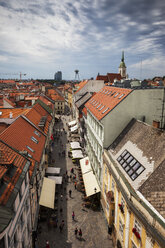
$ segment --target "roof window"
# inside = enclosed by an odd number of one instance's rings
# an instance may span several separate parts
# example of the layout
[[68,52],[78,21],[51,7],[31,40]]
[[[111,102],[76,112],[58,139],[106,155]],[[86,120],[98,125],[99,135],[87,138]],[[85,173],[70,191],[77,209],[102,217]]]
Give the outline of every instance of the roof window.
[[34,143],[38,144],[38,140],[34,137],[32,135],[31,139]]
[[101,105],[103,104],[99,104],[97,107],[97,110]]
[[121,99],[124,95],[125,94],[121,94],[118,98],[119,99]]
[[102,106],[99,110],[100,111],[106,106]]
[[94,99],[91,101],[91,104],[94,100]]
[[39,138],[41,135],[41,134],[35,130],[34,132]]
[[101,113],[103,114],[108,110],[110,109],[108,108],[107,108]]
[[110,91],[106,94],[108,95],[111,94],[112,91]]
[[117,159],[118,162],[123,168],[131,179],[134,181],[145,169],[130,153],[126,150],[124,150],[124,151]]
[[31,147],[27,146],[26,146],[31,152],[35,152],[34,151]]
[[114,98],[118,96],[119,94],[118,92],[114,97]]
[[112,96],[117,92],[112,92],[111,96]]

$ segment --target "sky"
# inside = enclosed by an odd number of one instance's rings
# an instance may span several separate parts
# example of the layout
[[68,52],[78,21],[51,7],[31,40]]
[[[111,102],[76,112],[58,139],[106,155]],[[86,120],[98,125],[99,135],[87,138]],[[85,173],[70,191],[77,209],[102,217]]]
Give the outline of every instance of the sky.
[[80,80],[92,78],[96,78],[97,74],[105,75],[108,73],[118,73],[118,69],[123,51],[129,77],[141,79],[165,75],[165,0],[122,0],[118,1],[114,0],[0,0],[0,78],[19,78],[20,72],[27,75],[21,78],[30,79],[53,79],[55,72],[62,71],[63,79],[68,80],[75,79],[75,70],[79,70],[79,76]]

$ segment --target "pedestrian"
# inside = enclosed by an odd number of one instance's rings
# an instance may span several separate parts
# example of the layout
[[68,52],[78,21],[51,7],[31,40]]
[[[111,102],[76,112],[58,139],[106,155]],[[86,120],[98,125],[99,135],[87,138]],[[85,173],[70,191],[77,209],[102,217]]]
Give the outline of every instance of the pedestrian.
[[70,198],[71,198],[72,190],[70,188],[69,193]]
[[75,189],[77,189],[77,182],[75,180],[74,185]]
[[81,240],[82,237],[82,231],[80,227],[79,232],[79,236]]
[[63,199],[63,195],[61,193],[61,202]]
[[72,181],[72,175],[70,175],[70,181]]
[[46,248],[50,248],[49,241],[47,239],[46,244]]
[[76,179],[76,175],[73,176],[73,181],[77,180]]
[[78,230],[77,227],[76,227],[74,232],[76,237],[77,237]]
[[74,174],[74,170],[75,169],[71,168],[71,173]]
[[75,216],[74,210],[72,213],[72,220],[74,220]]

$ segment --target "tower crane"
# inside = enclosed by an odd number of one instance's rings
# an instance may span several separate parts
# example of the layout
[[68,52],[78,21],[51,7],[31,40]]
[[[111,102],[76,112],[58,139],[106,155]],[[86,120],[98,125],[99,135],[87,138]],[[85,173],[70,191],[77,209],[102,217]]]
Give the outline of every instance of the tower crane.
[[26,76],[26,73],[19,72],[21,73],[0,73],[0,75],[19,75],[20,77],[20,82],[22,80],[22,76]]

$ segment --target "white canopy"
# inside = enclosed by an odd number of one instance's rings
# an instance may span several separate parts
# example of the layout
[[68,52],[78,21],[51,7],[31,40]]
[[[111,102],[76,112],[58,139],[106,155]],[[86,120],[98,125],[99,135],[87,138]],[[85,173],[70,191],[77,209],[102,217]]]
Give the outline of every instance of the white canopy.
[[90,158],[86,157],[82,159],[81,158],[80,163],[82,174],[84,174],[90,171],[92,171],[92,170],[89,159]]
[[75,158],[83,158],[83,155],[81,150],[73,150],[72,152],[72,156],[73,160]]
[[51,174],[60,174],[60,172],[61,168],[52,167],[48,167],[46,170],[46,173]]
[[70,144],[72,149],[81,149],[83,147],[81,147],[79,142],[71,142]]
[[71,132],[73,132],[77,130],[78,129],[78,125],[74,125],[76,126],[71,127]]
[[48,178],[54,180],[56,184],[62,184],[62,176],[48,176]]
[[95,175],[94,176],[93,171],[90,171],[90,172],[83,174],[82,174],[85,187],[86,195],[87,197],[95,194],[99,192],[100,192],[100,188],[97,182]]
[[69,121],[68,126],[72,126],[76,124],[77,122],[78,121],[74,120],[70,122]]
[[42,191],[41,192],[39,204],[46,207],[54,209],[54,205],[55,191],[55,181],[48,178],[44,177],[42,188]]

